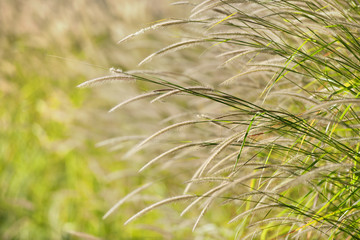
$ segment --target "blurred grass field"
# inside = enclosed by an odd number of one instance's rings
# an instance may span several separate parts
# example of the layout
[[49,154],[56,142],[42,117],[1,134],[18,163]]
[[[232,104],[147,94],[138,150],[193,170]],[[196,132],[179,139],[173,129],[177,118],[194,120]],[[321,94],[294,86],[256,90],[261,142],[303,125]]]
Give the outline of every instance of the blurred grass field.
[[172,7],[173,0],[72,0],[56,1],[34,0],[26,2],[15,0],[0,1],[0,196],[0,239],[67,239],[103,240],[108,239],[279,239],[360,239],[358,227],[360,210],[358,189],[360,123],[359,112],[359,38],[360,5],[355,1],[224,1],[220,0],[180,1]]
[[[26,1],[0,1],[0,102],[0,238],[4,239],[157,239],[165,234],[156,233],[156,229],[149,230],[129,227],[125,228],[121,224],[135,211],[123,209],[121,213],[105,221],[101,219],[107,210],[120,198],[132,190],[131,186],[141,183],[141,178],[135,178],[131,171],[126,170],[129,163],[118,161],[122,155],[94,146],[98,141],[115,136],[122,121],[129,121],[131,114],[108,115],[105,110],[118,100],[117,95],[106,94],[112,87],[86,90],[75,88],[78,84],[88,79],[107,74],[109,67],[131,68],[152,49],[146,49],[146,45],[127,45],[126,48],[116,45],[117,40],[144,25],[164,16],[163,1],[157,1],[157,8],[149,1],[117,1],[113,0],[101,1],[54,1],[34,0]],[[143,219],[144,224],[153,222],[157,215],[153,213]],[[121,92],[126,96],[130,90]],[[125,126],[122,131],[130,130]]]

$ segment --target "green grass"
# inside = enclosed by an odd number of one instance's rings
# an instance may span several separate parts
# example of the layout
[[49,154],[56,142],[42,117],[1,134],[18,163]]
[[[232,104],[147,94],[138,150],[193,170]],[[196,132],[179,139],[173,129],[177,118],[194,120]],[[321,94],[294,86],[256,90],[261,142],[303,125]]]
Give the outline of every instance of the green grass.
[[[141,61],[140,66],[152,62],[151,68],[160,71],[113,71],[110,81],[121,81],[130,77],[148,84],[151,92],[138,99],[150,98],[163,112],[154,118],[153,123],[157,130],[147,131],[147,135],[124,156],[130,159],[139,152],[150,157],[141,173],[151,177],[156,173],[170,175],[175,179],[174,188],[169,182],[166,188],[170,196],[147,207],[129,219],[126,224],[137,219],[155,208],[168,203],[186,200],[182,214],[186,220],[186,214],[191,214],[194,235],[202,225],[214,223],[218,229],[230,229],[230,236],[240,239],[360,239],[358,225],[359,203],[358,183],[359,139],[359,59],[360,46],[358,24],[360,12],[357,1],[231,1],[221,0],[217,1],[201,1],[194,5],[189,18],[184,20],[170,19],[154,25],[152,29],[168,27],[165,31],[171,33],[173,26],[183,26],[182,34],[176,33],[179,41],[158,50]],[[82,86],[99,82],[106,83],[110,79],[97,79],[86,82]],[[129,39],[140,34],[136,33],[124,39],[121,44],[128,44]],[[217,220],[212,217],[220,208],[222,212]],[[141,130],[143,124],[150,124],[148,119],[137,125]],[[125,107],[139,111],[139,105]],[[230,237],[224,233],[217,233],[224,238]]]
[[[200,1],[173,7],[160,8],[145,1],[91,1],[84,5],[70,1],[51,3],[36,0],[18,5],[14,2],[0,3],[1,46],[0,77],[0,170],[0,239],[292,239],[360,239],[359,224],[359,101],[360,46],[358,26],[360,12],[358,1],[333,0],[315,1],[234,1],[222,0]],[[81,86],[105,85],[89,90],[75,87],[85,81]],[[164,14],[175,17],[154,22],[155,16],[162,19]]]

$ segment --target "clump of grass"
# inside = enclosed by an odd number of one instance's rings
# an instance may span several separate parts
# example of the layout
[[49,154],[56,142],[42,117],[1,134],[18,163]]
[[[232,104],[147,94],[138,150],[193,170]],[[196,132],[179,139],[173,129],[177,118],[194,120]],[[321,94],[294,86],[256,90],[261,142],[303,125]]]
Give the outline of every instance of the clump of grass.
[[[230,224],[239,224],[233,234],[239,239],[275,239],[279,237],[286,239],[360,239],[359,221],[360,213],[358,185],[359,137],[359,109],[360,37],[358,22],[360,18],[360,7],[358,1],[338,1],[332,0],[311,2],[305,1],[247,1],[207,0],[196,4],[188,19],[174,21],[183,25],[183,40],[159,50],[143,60],[141,64],[156,60],[157,54],[167,59],[175,51],[197,45],[193,52],[198,52],[200,45],[203,52],[198,59],[189,61],[188,53],[180,51],[177,56],[181,65],[166,65],[167,71],[175,71],[188,77],[170,77],[147,72],[123,73],[140,81],[148,82],[159,89],[147,95],[158,100],[164,97],[173,105],[168,115],[184,112],[183,103],[187,102],[186,112],[196,113],[197,117],[191,118],[194,114],[180,115],[179,120],[156,131],[128,152],[133,153],[150,144],[163,153],[150,159],[146,167],[160,159],[174,160],[169,155],[178,155],[177,165],[160,163],[153,170],[160,166],[175,176],[184,169],[187,180],[183,187],[184,191],[152,205],[129,219],[128,223],[149,210],[174,200],[191,199],[182,215],[197,206],[200,210],[194,224],[194,231],[206,215],[217,208],[231,205],[235,211],[226,213]],[[211,92],[194,87],[194,82],[202,86],[212,86]],[[177,127],[181,127],[181,131],[170,136],[164,133],[173,132]],[[190,146],[197,146],[196,151],[188,151]],[[171,145],[170,149],[164,147]]]

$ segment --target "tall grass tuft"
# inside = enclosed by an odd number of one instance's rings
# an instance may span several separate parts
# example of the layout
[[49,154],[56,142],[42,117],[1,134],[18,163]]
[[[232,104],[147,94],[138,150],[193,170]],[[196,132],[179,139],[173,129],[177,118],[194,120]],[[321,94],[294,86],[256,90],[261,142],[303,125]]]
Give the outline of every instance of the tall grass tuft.
[[[204,222],[209,222],[212,211],[222,207],[236,239],[360,239],[359,221],[360,213],[359,172],[358,168],[360,157],[359,146],[360,42],[360,6],[358,1],[352,0],[287,1],[243,0],[195,1],[188,18],[172,20],[141,30],[125,39],[153,29],[170,27],[181,24],[181,35],[177,31],[178,42],[157,51],[140,62],[141,66],[152,61],[153,66],[179,75],[160,75],[155,72],[122,72],[124,76],[148,83],[154,87],[154,91],[144,96],[155,97],[152,104],[171,105],[165,117],[175,116],[167,125],[151,133],[131,149],[126,156],[150,148],[159,150],[160,154],[149,158],[149,162],[141,170],[145,174],[160,168],[174,176],[181,174],[187,179],[183,185],[183,191],[157,202],[130,218],[126,224],[158,206],[175,201],[188,199],[182,215],[190,211],[197,211],[198,217],[193,222],[194,230]],[[168,59],[167,64],[155,62],[160,58]]]

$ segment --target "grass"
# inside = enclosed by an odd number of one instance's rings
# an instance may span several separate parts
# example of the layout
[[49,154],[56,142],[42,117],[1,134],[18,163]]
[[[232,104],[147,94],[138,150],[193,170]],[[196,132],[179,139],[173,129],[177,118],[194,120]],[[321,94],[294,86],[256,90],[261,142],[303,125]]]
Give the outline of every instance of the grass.
[[[194,234],[203,226],[215,224],[215,229],[225,229],[214,234],[220,238],[255,239],[360,239],[358,226],[359,212],[358,174],[359,148],[359,55],[360,47],[358,25],[360,12],[358,2],[329,0],[311,2],[305,1],[234,1],[219,0],[196,2],[187,19],[170,19],[129,36],[121,44],[129,44],[131,38],[149,30],[166,27],[170,34],[175,24],[183,30],[174,34],[179,40],[152,53],[138,64],[159,70],[114,71],[112,77],[119,79],[133,78],[143,83],[151,91],[119,105],[150,97],[157,115],[152,122],[158,130],[144,131],[147,135],[124,156],[130,159],[139,152],[150,156],[141,173],[150,179],[164,176],[165,192],[169,197],[149,205],[128,220],[126,225],[153,209],[173,202],[184,201],[181,216],[192,221]],[[148,119],[135,126],[147,130]],[[144,104],[134,104],[132,111],[137,112]],[[99,80],[89,80],[86,84]]]

